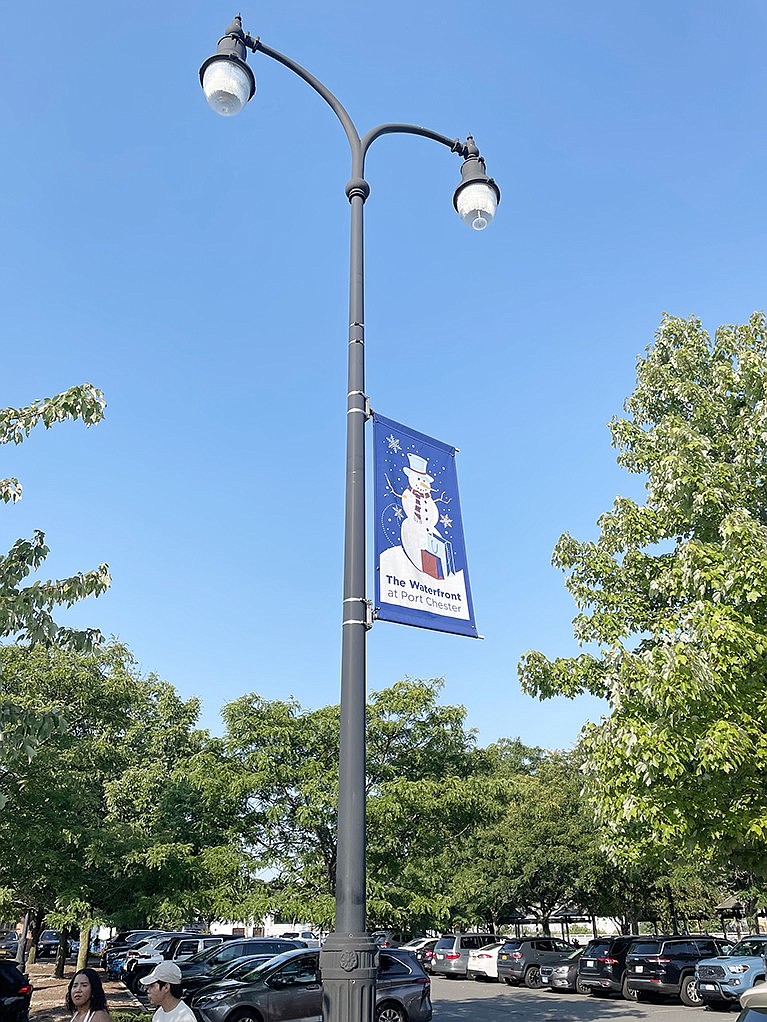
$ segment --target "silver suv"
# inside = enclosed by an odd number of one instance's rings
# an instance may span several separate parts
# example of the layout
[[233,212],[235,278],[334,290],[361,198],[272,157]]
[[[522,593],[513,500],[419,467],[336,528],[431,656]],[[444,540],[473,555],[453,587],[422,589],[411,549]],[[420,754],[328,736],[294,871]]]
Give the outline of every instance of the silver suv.
[[469,951],[478,949],[497,940],[497,935],[490,933],[450,933],[441,935],[435,946],[430,968],[432,974],[453,977],[467,977]]

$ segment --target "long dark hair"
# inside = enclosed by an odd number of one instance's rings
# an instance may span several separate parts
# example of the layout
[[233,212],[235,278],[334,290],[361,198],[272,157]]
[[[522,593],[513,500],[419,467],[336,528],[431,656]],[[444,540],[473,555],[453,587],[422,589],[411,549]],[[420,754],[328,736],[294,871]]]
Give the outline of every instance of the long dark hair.
[[89,1004],[89,1010],[93,1011],[102,1010],[107,1010],[106,997],[99,974],[93,968],[84,968],[75,973],[70,982],[67,991],[65,1003],[67,1010],[74,1012],[76,1009],[71,997],[71,990],[74,982],[77,976],[84,975],[88,978],[91,989],[91,996]]

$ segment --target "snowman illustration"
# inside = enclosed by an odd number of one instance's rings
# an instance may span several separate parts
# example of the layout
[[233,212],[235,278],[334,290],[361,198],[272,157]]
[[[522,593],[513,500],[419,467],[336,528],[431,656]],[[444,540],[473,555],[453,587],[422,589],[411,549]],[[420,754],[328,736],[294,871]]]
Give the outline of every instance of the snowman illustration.
[[401,528],[401,545],[407,557],[416,568],[435,579],[442,580],[455,571],[451,543],[444,538],[437,528],[440,518],[438,503],[449,503],[449,499],[443,495],[434,499],[432,485],[434,479],[427,471],[427,459],[415,453],[406,453],[410,466],[403,469],[409,484],[404,493],[398,493],[386,476],[387,488],[401,500],[403,517]]

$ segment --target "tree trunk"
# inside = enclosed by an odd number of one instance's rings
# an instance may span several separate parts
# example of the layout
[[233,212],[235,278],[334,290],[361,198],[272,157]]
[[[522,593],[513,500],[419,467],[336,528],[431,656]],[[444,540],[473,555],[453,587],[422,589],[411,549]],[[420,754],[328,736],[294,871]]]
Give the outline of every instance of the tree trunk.
[[68,951],[68,946],[70,935],[70,927],[66,925],[61,928],[59,942],[56,957],[56,961],[54,975],[56,978],[63,979]]
[[90,922],[86,925],[81,925],[79,929],[79,948],[76,967],[78,971],[85,968],[88,962],[90,938]]
[[43,915],[43,908],[38,908],[34,911],[29,948],[27,950],[27,960],[28,964],[35,964],[37,955],[37,945],[42,927]]

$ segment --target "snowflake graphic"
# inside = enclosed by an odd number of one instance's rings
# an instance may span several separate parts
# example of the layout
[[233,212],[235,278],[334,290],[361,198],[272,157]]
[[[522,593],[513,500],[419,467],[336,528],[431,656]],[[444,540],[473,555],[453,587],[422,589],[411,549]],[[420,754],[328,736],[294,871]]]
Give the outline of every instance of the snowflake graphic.
[[399,452],[401,448],[399,440],[390,434],[390,435],[387,439],[389,450],[395,453]]
[[444,526],[442,527],[448,528],[452,526],[453,522],[451,518],[444,512],[440,517],[440,523]]
[[393,510],[393,514],[399,521],[404,517],[404,511],[402,507],[396,506]]

